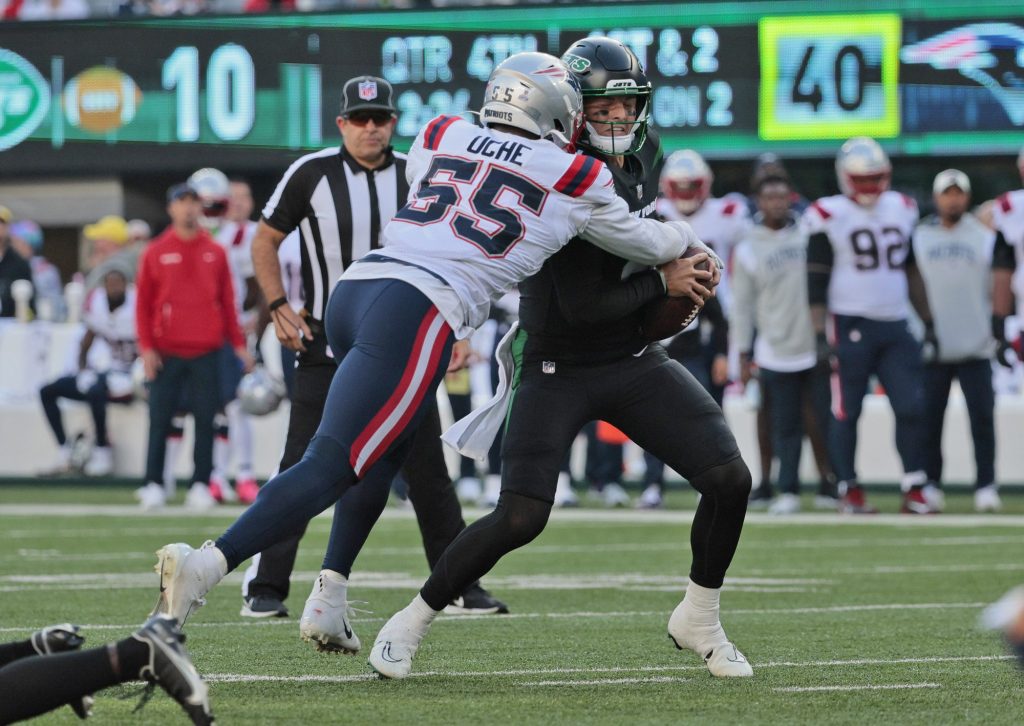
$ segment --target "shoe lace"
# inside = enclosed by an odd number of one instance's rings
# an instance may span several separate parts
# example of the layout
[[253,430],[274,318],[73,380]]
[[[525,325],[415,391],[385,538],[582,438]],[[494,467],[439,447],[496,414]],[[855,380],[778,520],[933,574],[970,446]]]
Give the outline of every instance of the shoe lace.
[[148,681],[145,685],[138,689],[129,691],[117,697],[121,700],[131,700],[138,696],[139,700],[132,712],[133,714],[141,712],[152,698],[156,688],[156,681]]

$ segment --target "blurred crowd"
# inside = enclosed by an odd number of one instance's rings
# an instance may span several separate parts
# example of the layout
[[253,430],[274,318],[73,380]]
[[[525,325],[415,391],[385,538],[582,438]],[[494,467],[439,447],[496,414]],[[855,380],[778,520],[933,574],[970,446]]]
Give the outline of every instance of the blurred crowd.
[[[351,10],[434,8],[473,6],[516,5],[516,0],[109,0],[0,0],[0,18],[8,21],[76,20],[92,17],[126,17],[149,16],[163,17],[188,15],[282,12],[325,12]],[[528,0],[529,4],[566,4],[568,0]]]

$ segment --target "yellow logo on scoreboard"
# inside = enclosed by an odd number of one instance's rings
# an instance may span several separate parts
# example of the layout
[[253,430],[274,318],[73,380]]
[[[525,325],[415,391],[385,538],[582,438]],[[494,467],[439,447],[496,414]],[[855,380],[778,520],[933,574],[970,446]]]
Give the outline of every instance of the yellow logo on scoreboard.
[[843,139],[860,134],[887,139],[897,136],[900,130],[898,79],[901,18],[894,14],[830,15],[799,17],[765,17],[759,22],[759,38],[761,74],[759,101],[759,136],[766,140],[810,140]]
[[64,88],[64,109],[66,117],[73,126],[94,133],[104,133],[114,131],[131,122],[142,100],[142,93],[133,79],[118,69],[104,66],[94,66],[77,75]]

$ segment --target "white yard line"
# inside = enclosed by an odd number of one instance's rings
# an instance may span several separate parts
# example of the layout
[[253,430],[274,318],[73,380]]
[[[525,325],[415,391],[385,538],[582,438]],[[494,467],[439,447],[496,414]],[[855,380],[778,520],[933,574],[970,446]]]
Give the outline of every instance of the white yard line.
[[[439,676],[454,678],[501,678],[525,676],[604,674],[706,671],[706,665],[684,665],[577,668],[549,668],[451,672],[429,671],[412,673],[412,679]],[[771,668],[836,668],[875,665],[907,665],[937,663],[989,662],[1012,660],[1014,656],[1004,655],[987,656],[926,657],[894,659],[870,659],[788,662],[752,663],[755,670]],[[337,683],[372,680],[377,676],[363,674],[336,676],[310,675],[298,676],[286,676],[217,673],[203,675],[207,681],[234,682],[277,682],[300,683],[308,682]]]
[[650,677],[583,680],[553,680],[526,682],[517,684],[518,686],[533,687],[582,687],[616,685],[633,684],[649,684],[682,683],[687,682],[693,679],[666,676]]
[[[980,609],[989,603],[983,602],[962,603],[895,603],[803,608],[749,609],[730,609],[725,611],[726,616],[763,615],[782,616],[812,614],[831,614],[869,612],[892,610],[933,610]],[[523,619],[549,620],[641,618],[667,618],[670,613],[666,611],[607,611],[603,612],[587,611],[514,613],[502,615],[443,615],[434,622],[442,624],[455,624],[487,620],[500,624],[507,621]],[[297,627],[297,620],[288,618],[274,619],[245,619],[223,622],[206,622],[190,620],[187,628],[222,628],[284,626]],[[138,623],[122,624],[81,624],[82,630],[132,630],[138,627]],[[17,627],[0,627],[0,633],[28,633],[38,629],[39,625],[28,625]],[[383,622],[388,618],[382,616],[353,618],[356,623]]]
[[811,686],[776,687],[772,689],[774,692],[791,693],[820,692],[837,692],[883,690],[931,689],[942,688],[939,683],[924,683],[882,684],[847,685]]
[[[753,512],[746,516],[746,524],[771,525],[839,525],[858,526],[891,525],[917,528],[986,526],[1021,527],[1024,523],[1024,515],[974,514],[945,514],[937,516],[919,517],[895,514],[883,514],[867,516],[853,516],[830,513],[806,513],[784,516]],[[239,506],[221,506],[207,512],[194,512],[179,506],[171,506],[161,510],[143,511],[136,505],[40,504],[0,504],[0,516],[21,517],[53,516],[70,518],[103,516],[142,519],[166,519],[176,517],[187,517],[192,520],[203,519],[235,519],[245,510]],[[690,524],[695,512],[673,510],[659,511],[576,509],[557,509],[552,512],[552,519],[556,521],[602,524],[640,524],[649,523]],[[416,514],[410,509],[387,507],[381,518],[391,520],[414,520]],[[475,519],[489,512],[479,509],[464,509],[466,519]],[[328,519],[333,515],[329,510],[318,517]]]

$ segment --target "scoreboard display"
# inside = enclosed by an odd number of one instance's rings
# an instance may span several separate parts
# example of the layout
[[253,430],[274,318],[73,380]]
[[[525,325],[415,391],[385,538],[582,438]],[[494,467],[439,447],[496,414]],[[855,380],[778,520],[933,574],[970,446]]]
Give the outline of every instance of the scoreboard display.
[[651,118],[667,150],[692,146],[711,158],[745,158],[769,149],[792,156],[832,156],[839,141],[859,133],[877,138],[894,154],[942,154],[1015,153],[1024,142],[1024,6],[1017,0],[933,0],[929,2],[852,0],[834,5],[795,0],[784,3],[747,2],[568,5],[333,14],[212,17],[3,24],[0,28],[0,168],[2,175],[193,169],[198,164],[221,164],[235,168],[279,164],[303,152],[339,142],[335,122],[342,85],[350,77],[368,73],[386,78],[395,87],[398,116],[395,146],[406,149],[420,128],[437,113],[469,113],[480,105],[486,78],[497,63],[517,51],[535,50],[558,54],[580,37],[606,33],[634,49],[653,84]]

